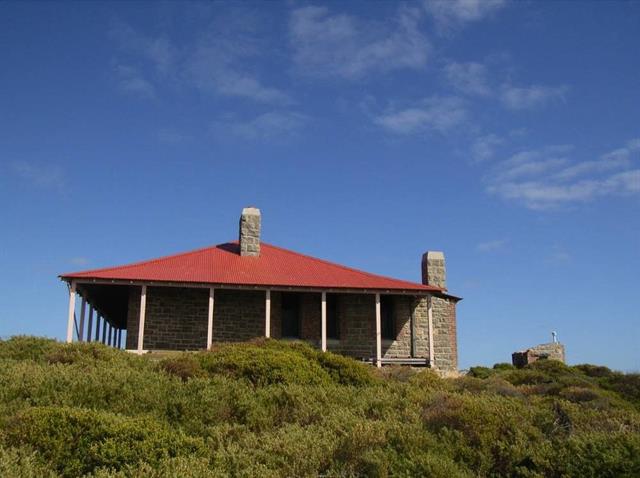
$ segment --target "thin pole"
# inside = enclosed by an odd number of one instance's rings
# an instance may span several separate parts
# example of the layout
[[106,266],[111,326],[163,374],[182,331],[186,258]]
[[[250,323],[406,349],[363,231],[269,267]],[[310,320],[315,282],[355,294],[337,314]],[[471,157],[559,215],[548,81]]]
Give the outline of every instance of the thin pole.
[[265,337],[270,338],[271,325],[270,321],[271,317],[271,290],[267,289],[266,291],[265,308]]
[[101,318],[100,314],[97,311],[96,314],[96,324],[94,341],[98,342],[100,338],[100,334]]
[[91,342],[91,338],[93,323],[93,318],[94,310],[90,303],[89,306],[89,313],[87,330],[86,339],[87,342]]
[[141,289],[140,308],[138,337],[137,352],[141,354],[143,350],[144,330],[144,326],[146,311],[146,304],[147,286],[143,285]]
[[82,296],[81,305],[80,320],[79,324],[78,335],[78,341],[81,342],[83,341],[84,329],[85,316],[86,306],[86,299]]
[[378,292],[375,296],[376,325],[376,366],[380,368],[382,355],[381,350],[381,314],[380,299],[380,295]]
[[73,334],[75,311],[75,305],[76,285],[75,281],[71,281],[69,292],[68,323],[66,341],[67,343],[71,343],[73,339]]
[[107,320],[104,316],[103,318],[103,322],[102,337],[102,343],[105,344],[106,344],[107,329],[108,322],[107,324]]
[[326,292],[322,292],[321,295],[321,348],[324,353],[327,349],[327,322],[326,324],[327,319],[326,296]]
[[207,339],[207,350],[211,349],[212,345],[213,331],[213,324],[214,302],[214,288],[210,286],[209,293],[208,318]]

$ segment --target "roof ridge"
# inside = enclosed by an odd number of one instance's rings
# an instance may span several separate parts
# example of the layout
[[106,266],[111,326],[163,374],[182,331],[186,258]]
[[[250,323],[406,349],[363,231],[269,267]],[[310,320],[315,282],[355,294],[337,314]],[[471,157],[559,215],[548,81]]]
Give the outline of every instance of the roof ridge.
[[373,273],[334,262],[301,253],[278,246],[263,242],[262,245],[265,245],[274,249],[304,257],[323,264],[335,266],[340,268],[359,273],[372,277],[395,281],[398,282],[404,282],[431,288],[434,290],[444,290],[438,287],[422,284],[408,280],[400,279]]

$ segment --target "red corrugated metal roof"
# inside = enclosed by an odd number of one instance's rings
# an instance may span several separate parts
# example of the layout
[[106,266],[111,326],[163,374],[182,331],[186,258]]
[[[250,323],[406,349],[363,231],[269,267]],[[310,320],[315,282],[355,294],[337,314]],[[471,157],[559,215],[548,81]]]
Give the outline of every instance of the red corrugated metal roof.
[[222,244],[179,254],[122,266],[64,274],[59,277],[66,279],[97,279],[160,282],[173,282],[241,285],[324,288],[429,291],[440,291],[440,288],[386,277],[365,272],[262,243],[260,257],[240,257],[237,242]]

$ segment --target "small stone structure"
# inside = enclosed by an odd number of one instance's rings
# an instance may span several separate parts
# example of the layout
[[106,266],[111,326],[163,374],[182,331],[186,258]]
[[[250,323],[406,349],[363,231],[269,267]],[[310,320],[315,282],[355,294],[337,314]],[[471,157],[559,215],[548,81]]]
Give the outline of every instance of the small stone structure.
[[259,209],[253,207],[243,208],[240,220],[239,229],[240,256],[260,256],[260,251],[261,217],[261,213]]
[[551,343],[541,344],[531,348],[513,353],[512,356],[512,364],[516,367],[520,368],[541,359],[545,359],[556,360],[565,363],[565,346],[558,342],[553,342]]
[[444,253],[440,251],[429,251],[424,253],[422,259],[422,276],[423,284],[428,284],[440,287],[446,290],[446,269]]

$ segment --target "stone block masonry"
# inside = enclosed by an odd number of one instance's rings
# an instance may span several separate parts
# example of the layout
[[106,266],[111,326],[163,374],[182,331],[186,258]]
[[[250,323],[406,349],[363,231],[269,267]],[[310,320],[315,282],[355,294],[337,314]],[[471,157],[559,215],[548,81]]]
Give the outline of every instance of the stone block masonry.
[[432,297],[434,361],[433,368],[445,371],[453,371],[457,370],[458,364],[457,352],[456,307],[455,301],[451,299],[439,297]]
[[562,344],[555,342],[551,343],[543,344],[521,351],[515,352],[512,355],[512,361],[513,365],[519,368],[541,359],[546,359],[557,360],[565,363],[565,348]]
[[[168,287],[147,287],[144,339],[144,350],[190,350],[206,348],[208,300],[208,289]],[[133,349],[137,348],[140,295],[140,288],[132,288],[130,294],[127,327],[127,349]]]
[[256,208],[244,208],[240,219],[239,230],[239,236],[240,252],[241,256],[259,256],[260,254],[261,215],[260,210]]
[[446,289],[446,268],[444,254],[439,251],[428,251],[423,255],[422,262],[422,274],[423,284],[427,284]]
[[[209,289],[203,288],[148,287],[147,294],[144,341],[144,350],[196,350],[206,348],[207,324]],[[257,337],[264,336],[265,300],[265,291],[242,291],[217,289],[215,293],[213,336],[213,343],[245,341]],[[127,349],[137,348],[139,312],[139,288],[132,288],[130,293],[127,328]]]
[[[147,291],[144,343],[144,350],[198,350],[206,348],[208,302],[209,292],[207,288],[150,287]],[[245,341],[264,336],[265,318],[265,291],[253,291],[216,289],[213,324],[213,343]],[[337,310],[339,329],[339,340],[328,340],[328,350],[357,358],[371,358],[375,356],[375,300],[373,294],[337,294]],[[428,298],[405,295],[393,295],[396,340],[382,340],[382,357],[391,358],[411,357],[412,345],[411,319],[413,315],[414,357],[429,358]],[[455,317],[455,303],[445,298],[433,297],[434,368],[441,370],[456,370],[457,364]],[[320,347],[321,319],[321,293],[299,293],[300,339]],[[140,287],[130,287],[126,349],[135,349],[137,345],[140,293]],[[271,295],[271,337],[278,339],[281,335],[281,313],[282,293],[274,290]]]

